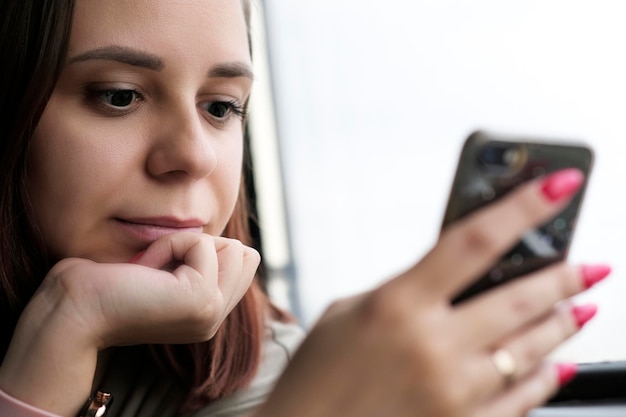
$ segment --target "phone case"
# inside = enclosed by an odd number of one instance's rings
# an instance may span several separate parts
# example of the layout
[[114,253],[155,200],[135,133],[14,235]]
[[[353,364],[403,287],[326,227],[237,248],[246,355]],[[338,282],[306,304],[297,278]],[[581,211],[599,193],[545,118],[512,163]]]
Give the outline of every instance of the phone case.
[[[586,174],[585,183],[564,210],[544,225],[528,231],[516,245],[509,250],[491,270],[453,299],[454,304],[490,288],[558,261],[566,258],[593,162],[593,154],[590,148],[584,144],[559,142],[535,138],[497,135],[479,131],[469,136],[463,148],[442,225],[442,230],[448,225],[462,218],[475,210],[501,198],[518,185],[531,179],[565,168],[578,168]],[[500,227],[497,223],[492,227]]]

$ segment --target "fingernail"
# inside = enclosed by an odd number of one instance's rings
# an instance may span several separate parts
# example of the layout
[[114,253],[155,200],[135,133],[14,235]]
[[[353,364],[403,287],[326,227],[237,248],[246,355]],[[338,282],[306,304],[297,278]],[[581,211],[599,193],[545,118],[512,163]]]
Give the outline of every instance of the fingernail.
[[595,316],[597,312],[597,305],[593,304],[585,304],[587,305],[572,306],[572,313],[574,317],[577,324],[578,328],[582,328],[585,324]]
[[557,363],[556,365],[558,378],[559,386],[563,386],[570,382],[575,376],[577,372],[578,368],[577,363]]
[[608,276],[611,271],[611,267],[602,263],[597,265],[584,265],[581,267],[581,271],[583,282],[585,289],[590,288]]
[[584,180],[584,175],[579,169],[565,169],[553,173],[549,175],[544,179],[541,190],[545,197],[552,202],[557,202],[572,196],[581,186]]
[[129,263],[135,263],[142,257],[145,252],[145,250],[143,251],[141,251],[132,257],[128,262]]

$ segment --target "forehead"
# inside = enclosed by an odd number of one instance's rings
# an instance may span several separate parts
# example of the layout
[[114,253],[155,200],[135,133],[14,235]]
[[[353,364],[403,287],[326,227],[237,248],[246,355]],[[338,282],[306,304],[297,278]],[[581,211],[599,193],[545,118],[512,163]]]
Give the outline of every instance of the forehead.
[[214,61],[249,61],[247,29],[241,0],[78,0],[76,5],[69,52],[70,56],[82,53],[88,50],[114,45],[126,46],[160,55],[169,61],[180,62],[189,65],[191,61],[211,60],[208,64]]

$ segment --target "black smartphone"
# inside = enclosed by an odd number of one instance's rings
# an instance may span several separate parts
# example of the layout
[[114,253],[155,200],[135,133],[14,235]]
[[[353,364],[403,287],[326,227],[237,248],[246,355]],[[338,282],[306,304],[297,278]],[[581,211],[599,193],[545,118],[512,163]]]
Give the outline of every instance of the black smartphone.
[[510,280],[564,259],[567,255],[593,162],[593,151],[585,144],[530,137],[499,135],[483,131],[476,131],[467,138],[461,153],[443,221],[442,229],[477,209],[502,197],[518,185],[531,179],[565,168],[577,168],[585,174],[585,183],[564,210],[547,223],[529,231],[484,275],[453,298],[452,303],[458,303],[493,287],[504,283]]

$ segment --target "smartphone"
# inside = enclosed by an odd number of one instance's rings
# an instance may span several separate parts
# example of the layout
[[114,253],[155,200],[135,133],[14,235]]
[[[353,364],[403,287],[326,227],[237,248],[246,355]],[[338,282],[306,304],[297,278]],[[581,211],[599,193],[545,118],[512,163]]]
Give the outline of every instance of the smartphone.
[[483,131],[476,131],[468,137],[462,149],[442,225],[442,229],[485,205],[497,200],[522,183],[564,168],[577,168],[585,174],[585,182],[564,210],[546,223],[529,231],[491,268],[481,277],[453,298],[452,303],[459,303],[486,290],[566,258],[593,163],[593,153],[589,146],[581,143],[567,142],[530,137],[499,135]]

